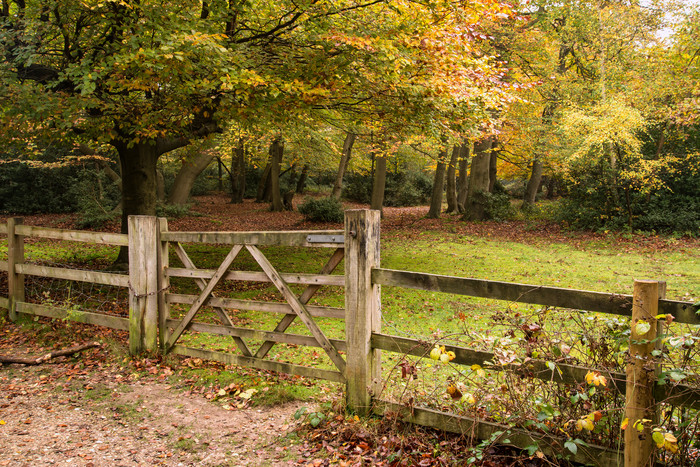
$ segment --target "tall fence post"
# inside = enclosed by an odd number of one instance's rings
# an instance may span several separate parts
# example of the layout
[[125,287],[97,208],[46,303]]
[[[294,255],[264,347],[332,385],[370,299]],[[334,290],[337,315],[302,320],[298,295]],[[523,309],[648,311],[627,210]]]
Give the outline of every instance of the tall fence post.
[[8,316],[11,321],[15,321],[17,317],[16,308],[16,303],[25,301],[24,275],[16,273],[16,265],[24,263],[24,237],[16,234],[16,226],[23,224],[23,218],[8,218],[7,223],[8,259],[8,296],[9,302],[8,307],[9,311]]
[[371,333],[381,331],[380,286],[372,284],[371,270],[380,266],[380,212],[375,210],[347,210],[345,214],[345,292],[347,353],[346,384],[346,401],[348,410],[364,416],[370,412],[373,394],[377,394],[381,384],[381,360],[380,351],[371,347]]
[[158,347],[158,225],[156,217],[152,216],[129,216],[128,221],[129,275],[129,346],[131,355],[145,351],[156,351]]
[[634,282],[633,302],[629,351],[629,361],[626,368],[626,393],[625,416],[628,420],[628,426],[625,432],[625,446],[624,453],[625,467],[654,466],[654,445],[650,424],[658,420],[653,392],[658,372],[658,366],[652,354],[657,345],[658,326],[657,321],[659,298],[665,294],[665,282],[639,280]]
[[165,352],[169,335],[167,325],[167,321],[170,317],[170,308],[166,298],[166,294],[169,288],[169,278],[166,276],[165,271],[169,265],[169,243],[161,240],[161,234],[168,231],[168,225],[167,218],[158,218],[158,236],[157,243],[158,249],[158,316],[159,338],[161,351]]

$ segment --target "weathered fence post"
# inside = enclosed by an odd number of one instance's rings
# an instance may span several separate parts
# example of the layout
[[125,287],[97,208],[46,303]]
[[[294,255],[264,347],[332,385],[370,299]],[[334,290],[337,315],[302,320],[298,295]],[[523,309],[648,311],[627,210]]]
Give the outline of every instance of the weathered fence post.
[[367,210],[347,210],[345,214],[345,285],[346,329],[347,351],[346,388],[347,408],[352,411],[361,415],[367,415],[371,409],[372,395],[378,393],[381,383],[381,366],[380,351],[371,347],[371,333],[381,331],[380,286],[372,284],[371,269],[379,267],[380,261],[380,212]]
[[[659,298],[665,294],[665,284],[654,281],[635,281],[634,286],[629,353],[629,361],[626,368],[626,394],[625,415],[629,423],[624,435],[625,441],[624,459],[626,467],[635,467],[650,466],[654,464],[654,445],[650,424],[658,420],[653,392],[656,381],[658,370],[652,351],[656,348],[658,331],[657,319]],[[638,430],[642,425],[644,430]]]
[[169,305],[166,300],[166,294],[169,288],[169,278],[166,276],[165,271],[169,265],[169,244],[161,239],[161,234],[168,231],[168,224],[166,218],[158,218],[158,222],[159,226],[157,243],[159,248],[158,253],[158,313],[159,339],[161,351],[165,352],[169,335],[167,325],[167,321],[170,317],[170,310]]
[[24,275],[16,273],[15,265],[24,263],[24,245],[23,236],[16,234],[16,226],[23,223],[23,218],[7,218],[7,225],[8,257],[8,296],[9,302],[8,306],[9,312],[8,316],[11,321],[15,321],[17,316],[16,311],[16,303],[25,301]]
[[158,236],[158,223],[156,217],[150,216],[129,216],[128,221],[129,275],[129,346],[131,355],[145,351],[155,351],[158,347]]

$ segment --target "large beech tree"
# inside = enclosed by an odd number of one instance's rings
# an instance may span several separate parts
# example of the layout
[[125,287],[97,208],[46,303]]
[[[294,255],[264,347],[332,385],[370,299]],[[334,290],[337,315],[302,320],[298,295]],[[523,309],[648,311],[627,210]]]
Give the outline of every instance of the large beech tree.
[[428,132],[443,127],[448,116],[454,122],[454,108],[462,109],[464,121],[482,120],[487,111],[505,101],[494,56],[478,52],[480,21],[497,21],[508,14],[508,6],[488,0],[418,2],[380,0],[323,2],[311,1],[219,1],[92,0],[76,1],[2,0],[0,11],[0,52],[4,59],[0,68],[0,117],[8,129],[41,132],[114,148],[119,156],[123,182],[123,230],[128,215],[156,213],[156,161],[163,154],[225,127],[227,122],[262,118],[278,123],[319,112],[353,113],[366,123],[389,119],[397,125],[409,123]]

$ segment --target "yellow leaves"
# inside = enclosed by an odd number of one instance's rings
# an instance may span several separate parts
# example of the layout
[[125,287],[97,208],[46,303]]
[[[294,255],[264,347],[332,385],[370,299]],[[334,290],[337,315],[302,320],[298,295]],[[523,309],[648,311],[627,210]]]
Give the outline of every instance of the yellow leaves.
[[437,360],[443,363],[446,363],[456,358],[456,354],[452,351],[446,351],[445,346],[440,346],[436,344],[429,354],[430,358],[434,360]]
[[595,411],[575,421],[575,429],[579,432],[583,430],[589,431],[593,431],[595,427],[595,423],[601,420],[603,416],[600,411]]
[[470,367],[470,369],[475,372],[476,372],[477,376],[482,377],[486,376],[486,372],[485,371],[480,365],[476,364],[475,364]]
[[598,372],[588,371],[585,378],[587,384],[595,386],[607,386],[607,379]]

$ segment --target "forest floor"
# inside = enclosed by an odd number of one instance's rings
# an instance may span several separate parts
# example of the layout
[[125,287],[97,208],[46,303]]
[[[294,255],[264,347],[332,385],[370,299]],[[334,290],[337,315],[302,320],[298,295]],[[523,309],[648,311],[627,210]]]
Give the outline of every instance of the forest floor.
[[[330,402],[339,403],[338,388],[323,388],[320,395],[306,402],[297,401],[268,405],[256,404],[256,397],[242,385],[221,387],[188,377],[190,370],[202,367],[216,372],[218,365],[192,359],[170,358],[166,360],[132,359],[126,355],[126,335],[117,331],[103,330],[101,340],[110,344],[34,366],[14,364],[0,367],[0,466],[71,465],[75,466],[206,465],[393,465],[402,460],[408,465],[450,465],[466,463],[464,440],[418,428],[408,428],[388,419],[369,423],[331,411]],[[441,219],[426,219],[427,207],[384,209],[382,237],[403,237],[426,230],[527,243],[564,243],[574,246],[596,244],[615,245],[620,251],[644,249],[653,250],[698,249],[700,242],[696,239],[567,231],[557,224],[542,221],[464,223],[455,215],[443,215]],[[342,225],[309,223],[297,212],[270,213],[265,205],[247,201],[242,205],[230,205],[224,195],[197,196],[191,215],[169,221],[169,230],[225,231],[342,229]],[[52,350],[69,347],[95,339],[95,328],[61,322],[17,325],[0,320],[0,355],[39,356]],[[480,465],[542,465],[538,459],[529,459],[516,453],[490,450]],[[76,229],[76,215],[52,215],[24,216],[24,224]],[[323,404],[327,422],[312,430],[306,417],[293,417],[301,407],[308,407],[307,415]],[[274,386],[276,377],[260,371],[254,377]],[[117,222],[108,225],[104,230],[119,231]]]

